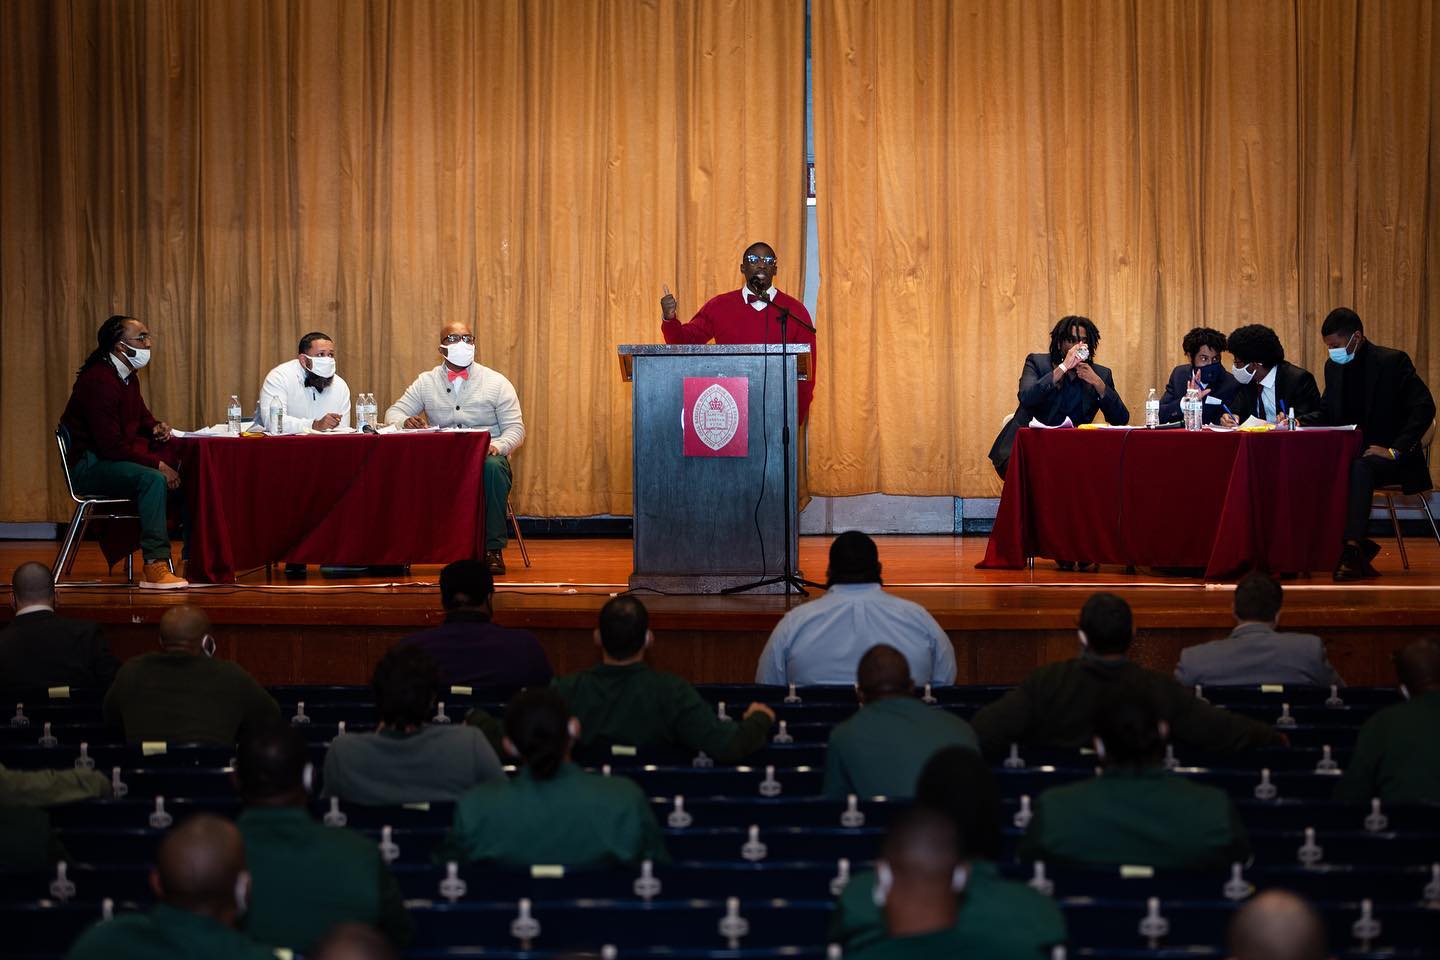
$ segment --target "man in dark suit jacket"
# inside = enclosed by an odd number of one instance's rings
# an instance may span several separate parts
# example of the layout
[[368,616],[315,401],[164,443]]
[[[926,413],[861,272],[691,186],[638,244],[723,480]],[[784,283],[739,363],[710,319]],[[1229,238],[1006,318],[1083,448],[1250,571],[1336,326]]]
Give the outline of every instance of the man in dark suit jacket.
[[1240,388],[1238,381],[1220,362],[1220,356],[1226,348],[1227,338],[1220,331],[1206,327],[1197,327],[1188,332],[1182,340],[1182,348],[1190,362],[1175,367],[1160,402],[1159,417],[1160,423],[1172,423],[1182,420],[1181,403],[1193,381],[1200,387],[1203,405],[1203,419],[1205,423],[1219,423],[1226,408],[1234,409],[1234,399]]
[[464,560],[447,565],[442,571],[439,585],[446,619],[442,625],[406,637],[396,646],[415,645],[439,663],[442,688],[457,685],[504,688],[510,690],[548,685],[553,677],[553,670],[543,649],[534,635],[527,631],[502,627],[493,622],[493,578],[484,562]]
[[1375,487],[1399,483],[1406,494],[1420,493],[1432,488],[1423,440],[1436,418],[1436,407],[1431,393],[1405,352],[1376,345],[1366,339],[1360,317],[1350,308],[1336,308],[1326,318],[1320,331],[1330,353],[1324,371],[1326,390],[1322,402],[1325,421],[1333,425],[1355,424],[1362,433],[1366,446],[1361,457],[1352,463],[1344,547],[1334,577],[1338,582],[1379,575],[1370,562],[1379,547],[1366,536]]
[[1113,425],[1128,424],[1129,412],[1115,387],[1110,369],[1092,362],[1100,340],[1098,328],[1086,317],[1066,316],[1051,330],[1049,353],[1033,353],[1027,356],[1018,389],[1019,406],[1010,420],[1003,426],[988,455],[1001,478],[1005,478],[1016,432],[1034,419],[1050,426],[1060,425],[1068,417],[1074,425],[1092,422],[1097,414],[1103,412],[1107,422]]
[[119,667],[97,623],[56,616],[51,571],[43,564],[31,562],[20,565],[13,574],[11,588],[16,617],[0,633],[0,691],[7,700],[34,690],[55,686],[81,687],[102,692],[109,687]]
[[1283,346],[1273,329],[1262,325],[1254,324],[1238,328],[1229,335],[1227,346],[1234,359],[1234,374],[1240,385],[1229,415],[1222,417],[1222,423],[1234,426],[1254,417],[1272,423],[1278,423],[1282,414],[1297,417],[1302,424],[1319,422],[1321,415],[1321,396],[1313,374],[1285,360]]

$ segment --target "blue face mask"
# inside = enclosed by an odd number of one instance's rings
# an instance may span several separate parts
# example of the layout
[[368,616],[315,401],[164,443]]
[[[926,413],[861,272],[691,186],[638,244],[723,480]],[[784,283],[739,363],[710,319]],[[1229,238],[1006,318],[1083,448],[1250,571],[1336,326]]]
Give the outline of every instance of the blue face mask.
[[1358,331],[1355,332],[1347,342],[1346,346],[1338,348],[1330,348],[1328,351],[1329,359],[1338,365],[1343,365],[1353,360],[1354,354],[1349,352],[1350,344],[1353,342]]

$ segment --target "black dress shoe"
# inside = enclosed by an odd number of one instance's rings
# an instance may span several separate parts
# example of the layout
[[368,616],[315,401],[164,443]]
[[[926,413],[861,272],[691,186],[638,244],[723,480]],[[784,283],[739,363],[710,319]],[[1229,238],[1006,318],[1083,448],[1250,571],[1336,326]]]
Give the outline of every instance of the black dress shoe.
[[485,558],[489,572],[493,575],[501,575],[506,572],[506,568],[503,558],[502,550],[487,550]]
[[1354,582],[1370,578],[1378,575],[1363,558],[1360,548],[1354,544],[1347,543],[1342,549],[1342,555],[1333,573],[1333,581],[1338,582]]
[[286,563],[284,570],[284,576],[288,579],[304,579],[307,575],[307,568],[305,564]]
[[1061,571],[1072,572],[1075,570],[1075,563],[1072,561],[1056,561],[1057,568]]

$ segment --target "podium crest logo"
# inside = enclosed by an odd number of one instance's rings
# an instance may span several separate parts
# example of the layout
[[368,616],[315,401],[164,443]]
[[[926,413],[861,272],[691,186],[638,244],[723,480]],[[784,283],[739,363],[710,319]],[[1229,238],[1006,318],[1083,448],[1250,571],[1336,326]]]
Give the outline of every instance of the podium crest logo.
[[697,398],[691,409],[692,426],[696,437],[712,450],[719,451],[728,445],[734,438],[739,425],[740,417],[739,405],[733,395],[721,383],[712,383]]

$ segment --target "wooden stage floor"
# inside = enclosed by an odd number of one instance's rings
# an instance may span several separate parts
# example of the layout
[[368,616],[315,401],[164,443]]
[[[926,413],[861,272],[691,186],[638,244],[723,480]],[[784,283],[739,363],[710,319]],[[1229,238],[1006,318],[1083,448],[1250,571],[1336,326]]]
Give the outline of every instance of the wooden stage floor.
[[[1137,612],[1137,659],[1159,669],[1172,669],[1181,647],[1228,633],[1232,586],[1107,567],[1089,574],[1063,573],[1047,560],[1021,571],[977,571],[987,541],[982,537],[878,536],[886,584],[893,592],[925,605],[956,642],[960,683],[1013,682],[1037,664],[1073,655],[1075,617],[1086,596],[1099,589],[1123,595]],[[119,585],[63,588],[59,603],[68,614],[101,620],[123,656],[154,648],[154,625],[167,607],[185,602],[205,607],[215,624],[223,655],[235,658],[267,682],[366,682],[372,663],[396,638],[440,620],[436,566],[415,566],[405,580],[325,579],[314,566],[304,581],[268,580],[262,569],[234,584],[171,592],[146,591]],[[1327,576],[1287,580],[1283,627],[1317,633],[1331,640],[1331,659],[1351,683],[1391,683],[1389,651],[1413,636],[1440,633],[1440,545],[1418,538],[1406,540],[1412,568],[1404,572],[1393,541],[1386,541],[1376,564],[1385,575],[1377,581],[1337,586]],[[590,637],[597,611],[608,597],[626,588],[632,544],[624,539],[528,540],[533,566],[526,570],[514,542],[505,552],[509,573],[497,581],[496,621],[536,631],[560,671],[585,667],[595,659]],[[655,663],[700,681],[753,680],[753,666],[770,628],[797,599],[778,596],[661,596],[642,592],[657,634]],[[28,560],[52,561],[57,544],[47,541],[0,542],[0,580],[7,585],[13,568]],[[823,580],[830,537],[802,537],[799,567],[813,579]],[[88,578],[105,576],[97,546],[85,544],[72,576]]]

